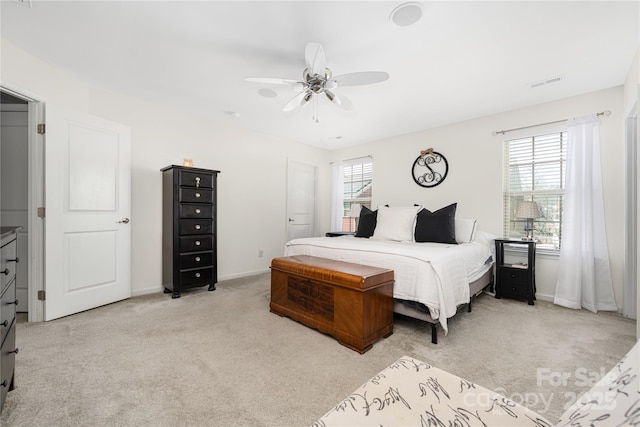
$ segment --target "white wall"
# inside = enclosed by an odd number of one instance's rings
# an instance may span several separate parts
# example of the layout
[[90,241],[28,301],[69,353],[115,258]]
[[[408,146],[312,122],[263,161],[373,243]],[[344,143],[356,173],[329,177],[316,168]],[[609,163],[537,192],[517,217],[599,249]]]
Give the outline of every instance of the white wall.
[[[527,108],[516,110],[383,140],[361,146],[336,151],[331,154],[332,160],[345,159],[369,154],[373,156],[374,168],[373,204],[405,205],[419,203],[433,210],[457,201],[457,215],[466,218],[477,218],[480,228],[498,236],[502,236],[502,175],[503,135],[493,136],[492,132],[596,113],[611,109],[611,117],[600,119],[601,127],[602,159],[606,222],[616,303],[621,307],[622,297],[623,255],[623,87],[610,89]],[[411,176],[411,167],[420,151],[430,147],[445,155],[449,163],[449,174],[443,183],[433,188],[422,188],[415,184]],[[557,272],[557,257],[539,254],[536,265],[538,298],[553,299]]]
[[[242,129],[232,124],[219,122],[139,100],[97,87],[40,61],[2,39],[2,82],[45,99],[46,103],[70,108],[130,126],[132,131],[132,291],[134,295],[161,290],[161,168],[170,164],[180,164],[185,157],[193,158],[194,166],[220,170],[218,201],[218,272],[220,280],[268,270],[271,258],[283,255],[286,238],[286,170],[288,158],[319,165],[319,195],[322,200],[329,200],[328,175],[328,152],[301,144]],[[318,231],[328,230],[328,211],[318,216]],[[264,258],[258,258],[258,249],[264,250]]]
[[[398,205],[421,203],[433,210],[457,201],[459,216],[478,218],[481,229],[498,235],[502,234],[502,154],[503,136],[492,136],[492,131],[524,126],[611,110],[612,116],[601,119],[602,151],[607,229],[616,302],[620,305],[622,300],[623,226],[623,112],[626,102],[623,86],[550,103],[490,116],[331,152],[242,129],[228,123],[222,123],[159,106],[101,89],[42,62],[2,40],[2,81],[43,97],[50,102],[126,124],[132,127],[132,242],[133,256],[132,283],[134,294],[159,290],[161,278],[161,212],[160,168],[189,156],[198,167],[219,169],[219,276],[223,279],[267,270],[271,257],[281,256],[286,238],[286,165],[287,157],[319,165],[319,201],[318,230],[320,234],[329,229],[329,214],[331,178],[328,162],[372,154],[374,161],[374,204]],[[411,178],[411,167],[420,150],[430,147],[446,155],[451,167],[445,183],[430,189],[418,187]],[[554,295],[557,261],[553,256],[539,256],[537,267],[538,296],[549,299]],[[258,249],[264,249],[264,258],[257,258]]]

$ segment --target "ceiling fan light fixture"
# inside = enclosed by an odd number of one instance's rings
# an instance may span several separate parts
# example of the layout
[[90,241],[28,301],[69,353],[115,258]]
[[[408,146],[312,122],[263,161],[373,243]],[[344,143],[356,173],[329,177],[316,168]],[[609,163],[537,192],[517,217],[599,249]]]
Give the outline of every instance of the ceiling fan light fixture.
[[414,24],[421,18],[422,14],[422,4],[415,2],[410,2],[408,3],[404,3],[398,6],[392,11],[390,15],[390,19],[392,23],[398,26],[403,27],[409,26]]
[[277,94],[274,90],[267,88],[262,88],[257,91],[257,93],[261,96],[267,98],[273,98],[277,96]]

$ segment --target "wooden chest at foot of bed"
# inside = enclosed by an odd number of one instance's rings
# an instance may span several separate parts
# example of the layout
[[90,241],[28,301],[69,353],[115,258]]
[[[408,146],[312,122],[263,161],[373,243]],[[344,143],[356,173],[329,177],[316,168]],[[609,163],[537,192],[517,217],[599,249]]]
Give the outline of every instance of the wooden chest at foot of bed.
[[303,255],[272,259],[271,265],[271,295],[270,310],[278,315],[287,316],[307,326],[333,336],[342,344],[356,351],[363,353],[370,349],[376,341],[393,333],[393,290],[394,274],[393,270],[350,263]]

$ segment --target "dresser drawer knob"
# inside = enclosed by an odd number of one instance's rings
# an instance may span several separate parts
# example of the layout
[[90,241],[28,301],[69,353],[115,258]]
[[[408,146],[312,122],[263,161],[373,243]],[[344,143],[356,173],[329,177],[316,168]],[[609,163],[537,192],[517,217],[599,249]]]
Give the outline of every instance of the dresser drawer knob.
[[196,192],[195,195],[196,198],[200,198],[201,196],[202,195],[198,192]]
[[201,228],[202,227],[198,224],[196,224],[195,227],[196,230],[200,230]]
[[19,258],[17,257],[14,259],[8,259],[7,262],[14,262],[19,263]]
[[16,348],[12,351],[7,352],[10,354],[12,353],[17,354],[19,353],[19,348]]
[[199,257],[195,257],[195,261],[198,262],[202,261],[201,260],[201,258]]
[[3,274],[8,275],[9,275],[9,269],[7,268],[3,271],[2,272]]
[[7,380],[5,380],[1,383],[0,384],[1,387],[6,387],[7,385]]
[[199,273],[195,273],[195,277],[198,278],[202,277],[201,276],[201,274]]
[[196,211],[195,212],[196,214],[200,214],[201,212],[202,211],[198,208],[194,210]]
[[198,246],[202,245],[201,244],[201,242],[197,240],[196,242],[195,240],[195,245]]
[[9,302],[8,305],[9,305],[13,304],[17,306],[19,302],[17,298],[14,302]]
[[8,320],[6,320],[1,323],[0,324],[3,327],[7,327],[8,325]]
[[200,184],[200,179],[201,181],[200,177],[195,177],[195,183],[197,188],[199,188]]

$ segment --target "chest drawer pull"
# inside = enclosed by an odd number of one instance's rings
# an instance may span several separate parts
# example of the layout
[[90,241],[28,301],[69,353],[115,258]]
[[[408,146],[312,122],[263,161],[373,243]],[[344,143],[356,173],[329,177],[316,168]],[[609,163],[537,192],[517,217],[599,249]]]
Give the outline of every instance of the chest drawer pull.
[[3,274],[8,275],[9,273],[9,269],[7,268],[3,271],[2,272]]
[[201,209],[197,208],[196,207],[195,212],[196,214],[200,214],[201,213]]
[[201,273],[195,273],[195,277],[198,278],[202,277],[201,276]]
[[3,327],[7,327],[8,325],[8,320],[6,320],[1,323],[0,324]]
[[198,262],[202,261],[201,260],[201,258],[199,257],[195,257],[195,261]]
[[195,177],[195,182],[196,188],[199,188],[200,186],[200,179],[201,181],[200,177]]
[[19,263],[19,258],[17,257],[14,259],[8,259],[7,262],[14,262]]
[[200,198],[201,196],[202,195],[198,192],[196,192],[195,195],[196,198]]
[[5,380],[1,383],[0,384],[1,387],[6,387],[7,385],[7,380]]
[[202,227],[198,224],[196,224],[195,227],[196,230],[200,230],[201,228]]
[[19,302],[17,298],[14,302],[9,302],[8,305],[9,305],[13,304],[17,306]]
[[196,243],[195,244],[196,246],[200,246],[201,244],[202,243],[198,240],[194,242]]
[[11,351],[8,352],[8,354],[14,353],[17,354],[19,353],[19,348],[15,348],[15,350]]

